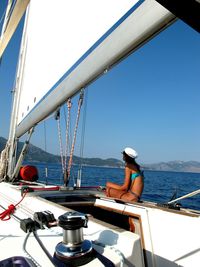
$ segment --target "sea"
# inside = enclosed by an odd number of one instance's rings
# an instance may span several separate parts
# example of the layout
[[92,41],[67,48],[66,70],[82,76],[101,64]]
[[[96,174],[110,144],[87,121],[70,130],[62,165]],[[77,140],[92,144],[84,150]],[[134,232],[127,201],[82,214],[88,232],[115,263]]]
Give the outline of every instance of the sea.
[[[177,198],[195,191],[200,189],[200,173],[179,172],[159,171],[155,171],[145,170],[144,173],[144,189],[141,200],[151,201],[159,204],[165,203],[171,200],[174,194]],[[121,184],[123,183],[124,175],[124,169],[122,168],[99,167],[87,166],[82,166],[81,185],[84,186],[105,186],[107,181],[110,181]],[[60,164],[47,163],[38,163],[34,165],[38,168],[39,176],[39,181],[44,182],[48,184],[54,184],[63,185],[63,180],[62,169]],[[189,208],[191,209],[200,210],[200,194],[199,194],[177,202],[183,207]],[[72,186],[76,185],[76,180],[78,173],[79,166],[72,166],[70,175],[70,179],[69,186]]]

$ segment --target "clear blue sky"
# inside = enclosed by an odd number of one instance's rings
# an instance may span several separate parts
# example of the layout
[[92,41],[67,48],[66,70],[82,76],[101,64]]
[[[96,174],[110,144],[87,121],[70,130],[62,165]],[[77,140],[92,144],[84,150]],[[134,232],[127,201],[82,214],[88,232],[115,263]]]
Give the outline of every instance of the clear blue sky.
[[[200,95],[200,35],[181,21],[177,22],[137,51],[119,65],[88,87],[86,128],[85,135],[84,157],[121,158],[121,152],[124,147],[129,146],[135,148],[139,154],[138,163],[149,163],[176,160],[188,161],[193,160],[200,161],[200,109],[199,105]],[[18,29],[2,60],[0,70],[0,135],[7,138],[8,134],[11,99],[10,91],[12,89],[20,30]],[[47,138],[47,152],[59,154],[59,147],[56,123],[52,120],[46,122]],[[38,128],[38,132],[35,132],[31,142],[44,149],[44,127],[42,123]],[[75,154],[79,155],[79,143],[80,136],[78,136]],[[0,10],[2,14],[2,5]]]

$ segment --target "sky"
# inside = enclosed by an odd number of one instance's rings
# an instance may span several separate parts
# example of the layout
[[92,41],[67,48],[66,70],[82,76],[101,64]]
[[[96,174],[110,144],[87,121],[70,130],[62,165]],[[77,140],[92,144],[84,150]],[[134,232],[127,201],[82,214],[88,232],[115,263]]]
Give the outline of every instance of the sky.
[[[87,88],[85,105],[83,109],[86,114],[83,155],[85,157],[115,158],[122,159],[121,152],[125,147],[133,147],[138,153],[138,163],[151,163],[164,162],[176,160],[187,161],[193,160],[200,161],[200,110],[199,106],[200,94],[200,37],[198,32],[179,20],[138,50]],[[0,71],[0,136],[8,137],[12,96],[11,92],[13,87],[21,29],[21,24],[1,60]],[[40,124],[36,129],[32,138],[31,143],[51,153],[59,154],[59,144],[56,120],[52,119]],[[75,155],[80,155],[81,132],[84,111],[81,116],[75,151]],[[73,104],[72,110],[75,114],[71,123],[72,133],[74,128],[77,105],[77,96],[72,100]],[[63,138],[64,140],[65,120],[62,117]],[[0,3],[0,13],[2,14],[4,0]]]

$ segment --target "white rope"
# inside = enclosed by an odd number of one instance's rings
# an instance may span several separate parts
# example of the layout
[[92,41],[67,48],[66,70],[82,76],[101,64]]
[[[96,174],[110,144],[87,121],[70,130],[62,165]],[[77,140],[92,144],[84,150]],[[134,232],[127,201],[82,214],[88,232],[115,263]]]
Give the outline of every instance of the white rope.
[[[46,136],[47,138],[46,129],[46,121],[45,119],[43,123],[44,125],[44,149],[46,153],[47,151],[47,141]],[[45,172],[45,179],[46,177],[45,181],[47,186],[48,182],[48,167],[47,166],[44,168]]]
[[194,196],[198,194],[200,194],[200,189],[195,191],[194,191],[190,193],[176,199],[168,202],[168,204],[170,204],[176,202],[180,200]]
[[70,173],[72,164],[74,149],[75,145],[77,132],[79,119],[80,117],[80,112],[83,101],[83,92],[81,92],[78,105],[78,109],[77,114],[75,126],[73,139],[71,148],[69,160],[68,165],[67,173],[68,177],[70,177]]
[[67,166],[67,157],[68,153],[69,141],[69,129],[70,123],[71,111],[70,113],[72,105],[71,100],[72,99],[68,99],[67,103],[68,111],[66,126],[66,143],[65,154],[64,169],[64,184],[66,185],[69,175],[68,174],[66,164]]
[[60,118],[60,111],[57,111],[56,119],[57,121],[58,134],[59,140],[60,151],[61,161],[62,169],[63,175],[65,171],[64,166],[64,160],[63,149],[62,140],[61,133]]
[[78,108],[75,126],[73,139],[71,147],[71,149],[69,157],[68,168],[66,167],[67,165],[67,158],[69,142],[69,135],[70,117],[70,113],[72,104],[71,103],[71,99],[68,99],[67,103],[68,109],[68,113],[66,125],[66,140],[65,155],[63,152],[63,147],[61,134],[60,115],[60,111],[57,111],[56,117],[58,128],[58,133],[60,149],[60,153],[61,159],[62,169],[64,180],[64,184],[66,185],[69,178],[72,164],[74,150],[77,132],[80,115],[80,112],[83,101],[83,91],[81,91],[80,97],[79,99]]
[[88,91],[88,90],[85,91],[84,104],[85,102],[83,115],[82,130],[81,140],[80,149],[80,161],[78,173],[77,182],[77,187],[81,187],[82,170],[83,154],[84,147],[85,135],[86,118],[87,107]]
[[0,157],[0,181],[1,181],[5,180],[6,176],[6,172],[8,161],[9,146],[8,143],[7,143],[4,150],[2,150]]

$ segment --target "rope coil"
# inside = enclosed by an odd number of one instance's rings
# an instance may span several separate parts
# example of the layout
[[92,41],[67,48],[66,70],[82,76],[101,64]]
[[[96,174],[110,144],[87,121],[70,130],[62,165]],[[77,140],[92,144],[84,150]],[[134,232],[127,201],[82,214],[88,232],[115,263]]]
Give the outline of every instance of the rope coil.
[[12,204],[8,206],[8,209],[1,213],[0,214],[0,219],[3,221],[9,220],[10,219],[10,215],[14,213],[15,209],[15,206]]
[[25,197],[28,191],[29,190],[26,190],[23,195],[21,199],[16,205],[10,204],[6,210],[5,210],[1,213],[0,214],[0,218],[2,221],[6,221],[10,219],[10,215],[13,214],[16,208],[22,201]]

